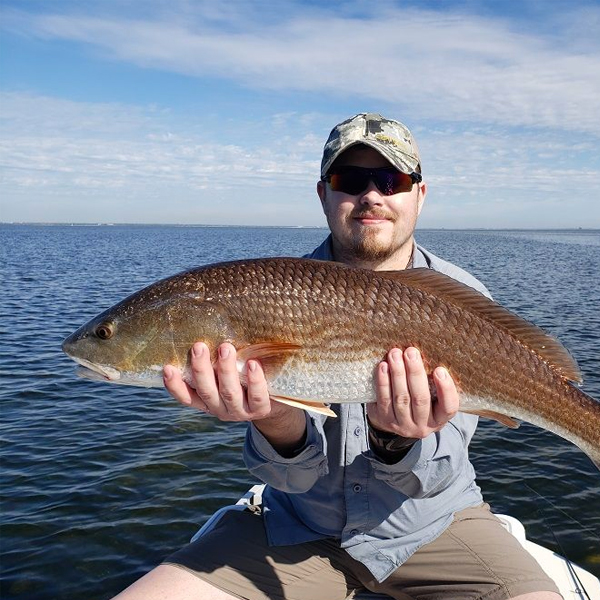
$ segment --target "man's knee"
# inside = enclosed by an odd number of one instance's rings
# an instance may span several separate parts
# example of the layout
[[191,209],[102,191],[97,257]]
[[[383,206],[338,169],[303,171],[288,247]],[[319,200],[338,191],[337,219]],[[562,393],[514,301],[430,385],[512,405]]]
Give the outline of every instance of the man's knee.
[[173,565],[160,565],[145,575],[112,599],[115,600],[163,600],[167,597],[171,600],[205,600],[209,598],[213,600],[237,600],[236,598],[215,587],[184,569]]
[[533,592],[525,594],[520,595],[512,598],[511,600],[563,600],[560,595],[550,591],[544,591],[542,592]]

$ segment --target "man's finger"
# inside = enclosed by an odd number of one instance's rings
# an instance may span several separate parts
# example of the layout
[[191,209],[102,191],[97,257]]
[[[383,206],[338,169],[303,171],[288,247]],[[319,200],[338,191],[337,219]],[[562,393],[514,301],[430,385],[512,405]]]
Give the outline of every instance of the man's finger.
[[261,364],[254,360],[250,360],[247,364],[247,401],[249,414],[255,419],[267,416],[271,411],[271,401],[269,397],[268,387]]
[[367,413],[371,424],[381,429],[383,425],[394,421],[392,398],[392,391],[389,372],[389,365],[385,360],[377,365],[375,373],[376,402],[367,404]]
[[193,389],[186,383],[182,379],[180,371],[171,365],[165,365],[163,372],[163,381],[166,389],[176,400],[182,404],[200,409],[201,410],[206,410],[206,405],[198,397]]
[[429,422],[431,407],[431,397],[427,375],[420,353],[417,348],[406,348],[404,355],[404,360],[407,376],[406,377],[411,399],[411,409],[413,421],[418,428],[426,426]]
[[219,410],[216,414],[223,417],[227,414],[235,420],[245,419],[247,416],[247,404],[237,368],[237,360],[235,347],[229,343],[224,343],[218,348],[217,370],[218,387],[220,402]]
[[218,409],[219,403],[219,395],[214,370],[211,363],[210,352],[207,345],[201,342],[194,344],[191,350],[190,363],[193,382],[197,397],[205,406],[200,409],[212,412]]
[[392,398],[392,389],[389,371],[389,366],[386,361],[382,361],[377,367],[376,372],[376,394],[378,410],[383,413],[387,413],[391,410]]
[[402,350],[395,348],[388,353],[388,362],[390,369],[390,379],[392,388],[393,400],[393,413],[395,421],[401,424],[408,425],[412,421],[410,393],[407,380],[407,373],[404,362]]
[[433,407],[432,414],[433,423],[430,425],[439,427],[447,423],[458,411],[460,403],[458,390],[452,378],[447,370],[443,367],[439,367],[434,370],[433,375],[434,383],[436,388],[437,400]]

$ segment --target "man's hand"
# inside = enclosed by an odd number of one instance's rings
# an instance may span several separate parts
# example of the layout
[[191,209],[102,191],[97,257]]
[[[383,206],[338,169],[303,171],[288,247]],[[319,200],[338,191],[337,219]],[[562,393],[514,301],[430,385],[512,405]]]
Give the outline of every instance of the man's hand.
[[224,343],[219,347],[216,364],[213,368],[208,347],[203,343],[195,343],[191,351],[191,369],[193,381],[191,386],[184,382],[179,370],[170,365],[164,366],[164,384],[169,393],[182,404],[194,407],[223,421],[252,421],[277,451],[285,455],[301,446],[305,438],[306,422],[303,411],[283,404],[271,401],[264,373],[258,361],[250,360],[247,364],[247,389],[242,388],[236,362],[236,350],[232,344]]
[[459,406],[459,395],[453,380],[445,368],[439,367],[433,371],[433,382],[435,386],[436,398],[432,399],[427,374],[419,351],[415,348],[408,348],[403,352],[398,349],[392,349],[388,354],[387,360],[379,364],[376,375],[377,402],[366,405],[370,423],[378,430],[390,432],[402,437],[423,439],[431,433],[438,431],[457,413]]
[[195,343],[192,349],[190,362],[193,381],[191,386],[184,382],[178,370],[168,364],[164,369],[164,382],[167,389],[180,403],[191,406],[225,421],[251,421],[264,418],[271,414],[271,404],[263,371],[258,361],[249,361],[247,367],[247,391],[243,389],[237,369],[235,348],[230,344],[222,344],[218,350],[218,357],[214,369],[212,364],[209,350],[205,343]]

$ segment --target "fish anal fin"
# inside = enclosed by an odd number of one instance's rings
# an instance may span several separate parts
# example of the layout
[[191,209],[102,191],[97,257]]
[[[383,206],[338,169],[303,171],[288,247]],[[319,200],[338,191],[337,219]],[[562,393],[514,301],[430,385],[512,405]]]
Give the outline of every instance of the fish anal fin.
[[503,414],[490,410],[481,409],[465,410],[461,409],[461,412],[472,414],[486,418],[495,420],[505,426],[514,429],[518,428],[520,424],[514,419]]
[[410,288],[419,290],[428,295],[430,294],[484,319],[507,333],[540,357],[548,364],[564,379],[579,383],[583,382],[581,372],[576,362],[565,347],[556,339],[537,326],[525,320],[466,284],[458,281],[446,275],[427,268],[415,268],[392,272],[378,272],[379,276],[392,279]]
[[241,348],[237,350],[237,359],[245,364],[248,360],[258,360],[261,364],[265,372],[272,375],[278,371],[283,364],[288,360],[289,356],[301,349],[303,346],[294,343],[277,341],[271,341],[252,344]]
[[323,403],[314,401],[300,399],[278,395],[270,395],[271,400],[308,411],[332,417],[337,417],[336,413]]

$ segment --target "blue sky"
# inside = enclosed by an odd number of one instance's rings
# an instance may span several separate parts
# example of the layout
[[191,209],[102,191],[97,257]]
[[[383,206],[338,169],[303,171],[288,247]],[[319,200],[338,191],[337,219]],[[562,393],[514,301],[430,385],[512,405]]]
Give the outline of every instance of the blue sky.
[[379,112],[407,123],[419,143],[429,190],[420,227],[600,227],[600,34],[600,2],[587,0],[390,1],[156,0],[2,0],[0,12],[0,221],[325,225],[315,189],[323,143],[334,124],[358,112]]

